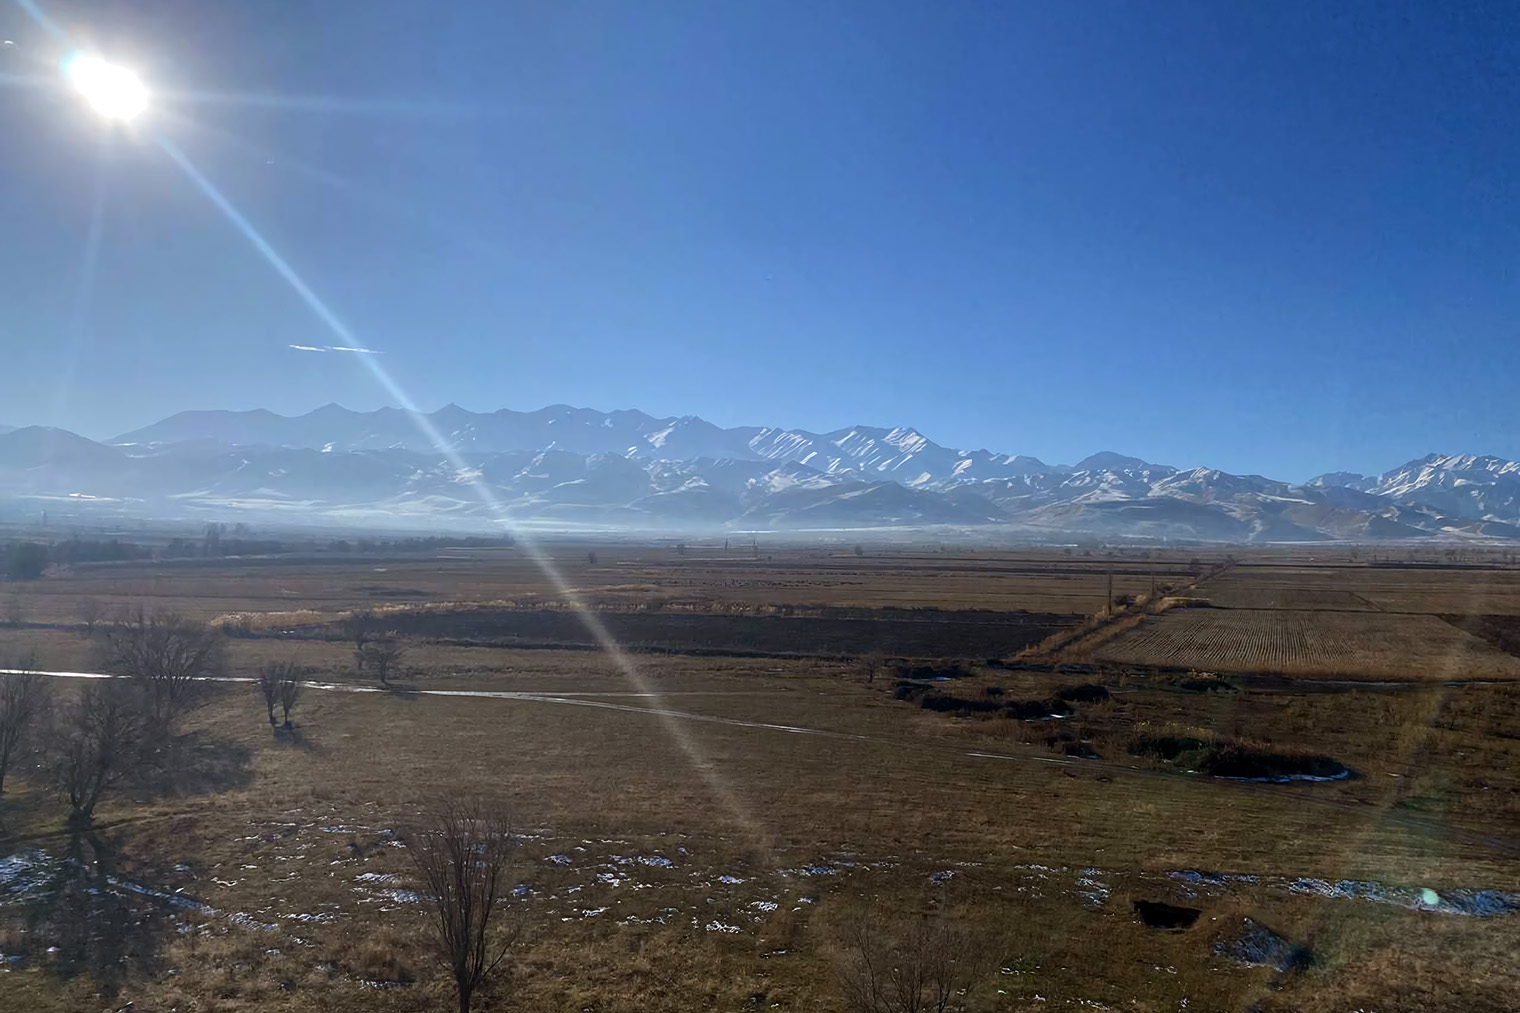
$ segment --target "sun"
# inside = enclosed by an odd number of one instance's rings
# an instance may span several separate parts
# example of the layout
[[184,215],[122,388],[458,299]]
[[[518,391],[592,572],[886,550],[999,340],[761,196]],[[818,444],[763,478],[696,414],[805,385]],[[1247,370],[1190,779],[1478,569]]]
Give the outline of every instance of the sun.
[[85,53],[75,53],[64,62],[64,73],[89,105],[105,118],[128,122],[146,110],[150,94],[138,76],[130,70]]

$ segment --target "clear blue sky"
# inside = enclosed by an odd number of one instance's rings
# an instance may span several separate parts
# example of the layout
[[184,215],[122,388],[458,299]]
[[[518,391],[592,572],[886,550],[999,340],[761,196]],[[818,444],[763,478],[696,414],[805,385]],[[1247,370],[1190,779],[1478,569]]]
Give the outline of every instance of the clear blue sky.
[[[147,136],[161,130],[203,169],[425,407],[532,408],[558,402],[825,430],[854,423],[914,425],[940,443],[1073,460],[1100,448],[1297,480],[1327,469],[1379,470],[1432,450],[1520,454],[1520,6],[1512,3],[927,2],[746,0],[236,3],[154,0],[109,5],[37,1],[76,37],[137,68],[165,98],[130,130],[113,129],[58,89],[15,83],[57,59],[54,44],[12,0],[0,2],[0,163],[0,345],[8,376],[0,423],[51,423],[103,438],[185,408],[374,408],[391,401],[353,354],[290,349],[339,343]],[[96,201],[104,207],[94,280],[84,270]]]

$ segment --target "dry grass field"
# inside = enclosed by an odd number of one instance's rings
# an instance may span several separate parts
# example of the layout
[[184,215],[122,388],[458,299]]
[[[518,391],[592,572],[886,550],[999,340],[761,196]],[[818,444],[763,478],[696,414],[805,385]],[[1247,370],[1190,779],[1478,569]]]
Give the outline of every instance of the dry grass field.
[[1220,575],[1203,580],[1201,589],[1211,603],[1221,608],[1267,608],[1346,611],[1370,610],[1394,613],[1520,615],[1520,568],[1497,569],[1375,566],[1366,564],[1311,567],[1293,563],[1271,564],[1259,562],[1237,565]]
[[[544,550],[551,564],[588,604],[617,608],[653,603],[704,610],[764,612],[787,606],[971,609],[1088,614],[1103,608],[1111,570],[1115,593],[1144,593],[1154,585],[1189,582],[1196,558],[1213,559],[1206,551],[1113,558],[1068,557],[1061,551],[1033,552],[890,551],[874,546],[858,557],[849,548],[761,546],[759,555],[735,542],[726,552],[721,543],[655,547],[612,544],[549,544]],[[527,606],[557,603],[563,599],[527,552],[512,548],[451,550],[422,556],[307,559],[183,560],[89,565],[61,578],[0,589],[0,595],[17,596],[27,622],[75,623],[82,598],[137,601],[207,619],[231,613],[311,609],[323,614],[387,603],[502,602]]]
[[1135,629],[1103,645],[1093,656],[1105,662],[1221,672],[1261,672],[1300,676],[1425,680],[1520,678],[1520,660],[1432,615],[1375,613],[1364,611],[1316,611],[1296,609],[1178,609],[1147,618]]
[[[451,1009],[447,980],[425,954],[423,917],[395,831],[439,794],[464,791],[511,809],[522,838],[511,909],[525,928],[511,967],[476,1004],[487,1010],[845,1010],[835,971],[840,927],[862,903],[907,923],[931,907],[971,928],[979,972],[963,1001],[970,1010],[1511,1011],[1520,983],[1520,683],[1444,685],[1478,676],[1516,680],[1515,659],[1440,618],[1456,594],[1426,572],[1429,615],[1335,609],[1336,597],[1369,594],[1360,566],[1309,586],[1317,607],[1179,609],[1144,618],[1083,666],[1007,665],[986,651],[953,656],[830,648],[828,629],[774,656],[742,657],[731,620],[825,622],[800,607],[872,610],[839,622],[878,623],[886,645],[909,608],[1076,615],[1101,609],[1112,565],[1116,595],[1191,582],[1191,559],[1094,561],[1059,554],[840,553],[778,548],[758,562],[606,545],[557,553],[572,584],[613,614],[695,621],[659,648],[619,658],[549,635],[532,649],[418,624],[389,692],[354,673],[352,644],[332,621],[355,608],[462,610],[551,613],[556,592],[517,559],[441,559],[84,570],[27,585],[25,625],[0,632],[0,655],[34,651],[47,669],[90,671],[98,647],[76,620],[79,600],[181,609],[207,619],[243,612],[294,613],[227,640],[230,675],[248,678],[266,661],[293,659],[315,670],[290,732],[272,730],[250,683],[228,683],[182,727],[188,765],[171,790],[132,784],[103,802],[91,834],[71,834],[40,770],[11,774],[0,810],[0,1010],[413,1011]],[[1328,782],[1259,783],[1212,776],[1135,747],[1163,737],[1334,757],[1352,776]],[[1251,677],[1188,680],[1169,661],[1103,660],[1141,636],[1205,620],[1230,630],[1206,657],[1247,656]],[[1137,900],[1197,909],[1190,929],[1158,931],[1135,916]],[[1310,955],[1287,971],[1249,944],[1255,924]],[[1006,706],[1065,694],[1075,700],[1062,718],[1014,718]],[[1215,576],[1247,594],[1259,564]],[[921,666],[956,672],[947,682],[911,675]],[[1354,685],[1374,668],[1390,686]],[[874,668],[843,654],[887,654]],[[1437,675],[1420,658],[1448,658]]]

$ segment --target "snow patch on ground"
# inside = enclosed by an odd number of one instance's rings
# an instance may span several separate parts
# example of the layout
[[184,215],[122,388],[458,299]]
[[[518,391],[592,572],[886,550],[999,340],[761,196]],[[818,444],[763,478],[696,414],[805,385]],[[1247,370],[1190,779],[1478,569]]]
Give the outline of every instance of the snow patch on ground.
[[1310,877],[1290,879],[1261,877],[1256,875],[1208,873],[1197,870],[1182,870],[1168,873],[1169,878],[1197,887],[1219,889],[1235,884],[1264,885],[1272,891],[1342,900],[1356,900],[1398,906],[1406,909],[1473,917],[1491,917],[1520,912],[1520,894],[1491,889],[1455,888],[1440,892],[1428,887],[1392,886],[1376,882],[1345,879],[1333,881]]

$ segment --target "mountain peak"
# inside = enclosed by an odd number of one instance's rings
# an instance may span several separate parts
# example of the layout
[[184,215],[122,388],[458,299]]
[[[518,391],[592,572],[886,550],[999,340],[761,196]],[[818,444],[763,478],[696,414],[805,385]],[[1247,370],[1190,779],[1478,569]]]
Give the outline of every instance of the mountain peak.
[[1076,471],[1099,471],[1103,470],[1118,471],[1156,467],[1144,460],[1110,451],[1100,451],[1085,458],[1074,466]]

